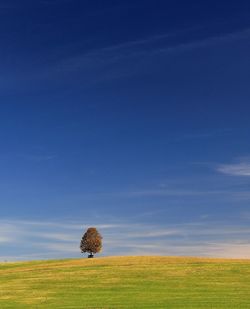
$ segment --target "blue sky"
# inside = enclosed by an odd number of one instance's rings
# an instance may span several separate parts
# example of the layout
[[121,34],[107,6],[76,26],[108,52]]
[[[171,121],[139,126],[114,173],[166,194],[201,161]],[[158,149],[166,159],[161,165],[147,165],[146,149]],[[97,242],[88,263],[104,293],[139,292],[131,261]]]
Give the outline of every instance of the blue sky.
[[101,255],[139,255],[143,254],[188,255],[250,258],[250,190],[250,121],[250,74],[250,6],[248,1],[187,1],[134,1],[24,0],[0,0],[0,31],[1,37],[0,60],[0,136],[0,260],[80,257],[79,243],[83,232],[89,226],[96,226],[104,236],[104,249]]

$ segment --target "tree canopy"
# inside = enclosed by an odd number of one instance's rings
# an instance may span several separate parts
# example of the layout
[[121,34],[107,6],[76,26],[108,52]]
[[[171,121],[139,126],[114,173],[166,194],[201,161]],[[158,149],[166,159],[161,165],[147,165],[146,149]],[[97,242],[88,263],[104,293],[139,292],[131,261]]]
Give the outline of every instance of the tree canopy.
[[101,251],[102,247],[102,237],[95,227],[91,227],[87,229],[87,230],[84,234],[81,240],[80,247],[82,253],[84,253],[88,252],[90,255],[90,257],[94,256],[92,255]]

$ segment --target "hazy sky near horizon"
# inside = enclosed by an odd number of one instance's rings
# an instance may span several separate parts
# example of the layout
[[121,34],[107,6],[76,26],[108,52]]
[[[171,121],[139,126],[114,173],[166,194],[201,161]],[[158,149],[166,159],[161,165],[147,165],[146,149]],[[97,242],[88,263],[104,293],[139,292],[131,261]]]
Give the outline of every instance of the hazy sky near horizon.
[[197,1],[129,0],[125,1],[39,0],[0,0],[0,98],[0,260],[27,259],[80,256],[79,244],[83,231],[90,225],[97,226],[104,237],[104,255],[119,254],[153,254],[240,257],[250,258],[250,86],[250,1]]

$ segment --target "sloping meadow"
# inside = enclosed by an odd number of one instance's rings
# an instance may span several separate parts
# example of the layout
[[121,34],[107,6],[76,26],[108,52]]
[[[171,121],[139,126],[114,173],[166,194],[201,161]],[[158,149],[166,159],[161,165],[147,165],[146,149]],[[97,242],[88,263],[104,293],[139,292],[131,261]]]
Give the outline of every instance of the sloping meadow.
[[160,308],[250,308],[250,260],[236,260],[175,257],[109,257],[109,258],[39,261],[15,263],[0,263],[0,308],[83,308],[90,309],[149,308],[153,309]]

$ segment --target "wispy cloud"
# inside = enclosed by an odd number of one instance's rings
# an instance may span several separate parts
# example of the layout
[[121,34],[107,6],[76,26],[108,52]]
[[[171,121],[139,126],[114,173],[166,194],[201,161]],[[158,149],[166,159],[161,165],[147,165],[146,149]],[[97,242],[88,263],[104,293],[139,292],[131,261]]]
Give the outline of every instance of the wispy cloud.
[[203,38],[195,39],[191,39],[188,41],[182,42],[183,39],[175,40],[175,42],[169,41],[168,38],[174,36],[178,37],[184,31],[179,31],[175,33],[169,33],[151,36],[146,38],[126,42],[90,51],[77,56],[66,59],[57,65],[57,70],[61,72],[78,71],[83,70],[86,72],[91,69],[102,68],[102,73],[107,71],[112,65],[116,65],[125,60],[135,58],[147,56],[152,56],[160,54],[164,54],[204,47],[229,41],[250,37],[250,29],[246,27],[246,29],[239,31],[227,33],[223,33],[219,35],[213,35]]
[[207,131],[205,131],[197,133],[186,133],[181,136],[176,137],[175,141],[176,140],[190,140],[195,139],[193,140],[200,139],[205,139],[217,137],[223,137],[230,134],[232,131],[232,130],[228,128],[223,128],[225,129],[219,129],[215,130],[215,129]]
[[129,255],[164,255],[171,256],[169,255],[178,256],[189,256],[206,257],[229,258],[243,258],[250,259],[250,244],[246,244],[230,243],[226,244],[221,242],[217,242],[211,243],[207,242],[202,244],[201,243],[195,244],[183,244],[181,245],[177,244],[163,247],[161,244],[155,245],[141,245],[135,246],[129,250]]
[[[95,225],[100,231],[103,236],[104,249],[103,255],[153,255],[157,254],[172,255],[190,255],[224,257],[245,257],[250,258],[250,246],[249,242],[250,230],[247,226],[229,226],[218,223],[205,223],[169,224],[168,226],[138,223],[120,222],[116,223],[104,222],[100,222]],[[91,222],[82,225],[78,222],[48,222],[13,220],[0,220],[1,244],[1,251],[0,260],[32,259],[51,258],[80,257],[79,244],[82,234],[86,228],[92,225]],[[18,251],[20,255],[10,253]]]
[[189,42],[177,44],[178,45],[168,47],[166,48],[160,48],[156,51],[157,53],[177,51],[180,50],[187,50],[202,47],[206,47],[212,45],[221,43],[229,41],[236,40],[244,38],[248,38],[250,35],[250,28],[246,28],[246,29],[239,31],[232,32],[228,33],[224,33],[219,35],[211,36],[204,38],[199,39],[197,40],[193,40]]
[[134,191],[117,193],[113,193],[124,197],[132,198],[137,197],[151,197],[149,196],[156,197],[165,197],[163,196],[169,197],[173,196],[174,197],[189,196],[193,197],[197,196],[214,195],[220,195],[226,192],[222,190],[207,190],[187,189],[174,189],[168,188],[170,189],[151,189]]
[[56,158],[56,155],[37,154],[23,154],[21,155],[20,156],[20,157],[25,159],[28,160],[38,162],[47,161],[52,160]]
[[217,171],[221,173],[233,176],[250,176],[250,162],[249,158],[247,159],[243,159],[238,162],[229,164],[222,164],[217,167]]
[[[36,81],[47,80],[65,82],[80,82],[82,87],[90,87],[96,84],[110,81],[132,76],[145,71],[146,65],[151,65],[155,68],[161,62],[167,61],[167,57],[173,54],[217,45],[241,39],[248,39],[250,35],[250,28],[239,31],[218,34],[211,33],[210,35],[197,37],[196,29],[185,29],[174,32],[157,34],[132,40],[90,50],[83,49],[74,54],[70,54],[47,65],[42,67],[36,67],[30,71],[24,77],[23,71],[19,74],[15,74],[17,80],[25,84]],[[4,75],[3,82],[7,79]],[[5,87],[9,86],[8,82]]]
[[[129,203],[130,201],[137,202],[140,200],[163,200],[170,202],[177,201],[184,205],[186,201],[183,199],[188,199],[189,203],[186,205],[190,205],[190,201],[200,201],[202,205],[204,200],[209,199],[210,201],[225,201],[223,202],[245,200],[250,199],[250,193],[245,184],[239,185],[220,183],[216,177],[212,177],[209,181],[205,182],[201,185],[197,183],[197,179],[180,182],[173,183],[170,185],[163,185],[165,184],[144,187],[140,187],[132,189],[127,188],[126,190],[109,191],[107,190],[103,192],[99,191],[73,194],[69,197],[74,198],[78,198],[82,201],[101,201],[107,203],[110,201]],[[162,210],[158,210],[150,211],[140,215],[140,217],[145,216],[151,216],[152,213],[162,212]],[[214,164],[208,163],[208,167],[214,168]]]
[[150,188],[126,191],[112,192],[108,192],[102,193],[98,192],[91,194],[84,195],[82,198],[85,199],[92,199],[96,200],[105,199],[130,199],[132,200],[144,198],[172,198],[176,199],[181,198],[191,198],[198,199],[206,197],[210,197],[210,198],[227,200],[232,198],[236,199],[242,197],[248,198],[249,194],[249,191],[244,189],[234,188],[231,187],[227,188],[226,187],[222,188],[219,185],[218,188],[214,187],[210,189],[198,187],[197,186],[192,188],[186,184],[174,187],[164,188]]
[[0,243],[9,242],[11,241],[11,238],[10,237],[0,236]]

